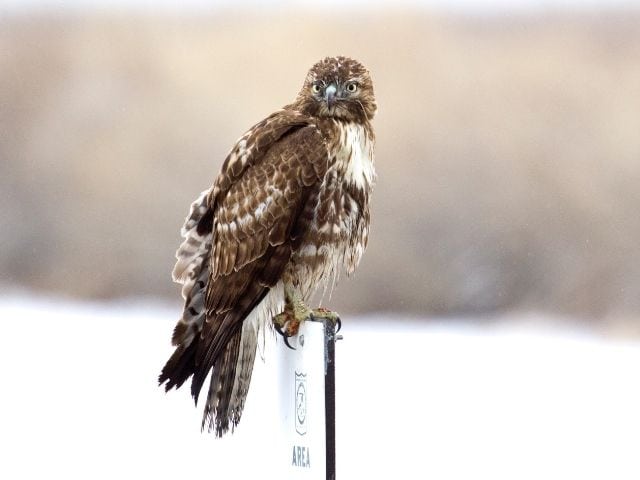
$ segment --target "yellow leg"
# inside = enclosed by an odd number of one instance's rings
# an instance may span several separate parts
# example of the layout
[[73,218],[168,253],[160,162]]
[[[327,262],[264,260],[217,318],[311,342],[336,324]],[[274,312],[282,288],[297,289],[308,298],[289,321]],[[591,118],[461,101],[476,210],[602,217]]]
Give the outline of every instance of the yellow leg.
[[284,311],[273,318],[274,325],[277,331],[283,335],[288,346],[287,338],[298,334],[301,325],[305,320],[319,321],[328,320],[338,325],[339,331],[341,324],[338,314],[325,308],[310,309],[303,301],[300,295],[295,288],[290,284],[286,283],[284,288],[285,294],[285,306]]
[[273,321],[276,328],[283,336],[288,337],[297,335],[301,324],[306,320],[310,318],[312,314],[312,310],[304,304],[300,295],[292,284],[285,283],[284,291],[285,295],[285,306],[284,311],[273,318]]

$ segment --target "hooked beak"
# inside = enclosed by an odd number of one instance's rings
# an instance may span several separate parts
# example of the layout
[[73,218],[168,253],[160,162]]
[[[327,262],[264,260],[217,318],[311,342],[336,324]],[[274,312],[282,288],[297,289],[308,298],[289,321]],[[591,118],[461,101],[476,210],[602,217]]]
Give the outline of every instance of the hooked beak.
[[332,84],[330,84],[325,90],[325,99],[327,107],[330,109],[332,108],[336,101],[335,99],[336,93],[336,86]]

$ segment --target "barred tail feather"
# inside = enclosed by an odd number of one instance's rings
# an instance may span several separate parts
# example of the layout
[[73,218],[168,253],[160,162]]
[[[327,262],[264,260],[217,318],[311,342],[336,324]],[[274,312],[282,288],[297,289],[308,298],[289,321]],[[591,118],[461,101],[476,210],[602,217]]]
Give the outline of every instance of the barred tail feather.
[[208,420],[208,431],[213,430],[215,425],[215,432],[218,437],[222,436],[229,428],[229,413],[228,409],[235,379],[241,343],[241,331],[238,331],[231,339],[226,346],[224,351],[214,364],[212,369],[210,386],[204,411],[202,429]]
[[254,331],[248,331],[244,329],[237,332],[227,345],[224,353],[216,363],[213,368],[202,421],[202,430],[206,427],[209,432],[215,431],[216,437],[220,437],[230,429],[233,431],[240,421],[248,391],[257,347],[257,336]]
[[214,365],[212,372],[202,423],[202,430],[206,427],[209,432],[214,432],[219,437],[225,434],[229,429],[233,431],[240,421],[250,385],[259,339],[266,334],[265,325],[271,325],[270,319],[284,308],[284,287],[280,281],[250,313],[243,322],[242,329],[238,331],[227,345],[224,352]]

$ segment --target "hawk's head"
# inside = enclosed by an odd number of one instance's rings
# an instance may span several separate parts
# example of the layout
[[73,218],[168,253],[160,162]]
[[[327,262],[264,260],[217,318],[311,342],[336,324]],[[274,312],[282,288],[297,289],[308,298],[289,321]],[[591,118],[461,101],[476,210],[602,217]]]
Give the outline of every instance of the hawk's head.
[[298,96],[295,106],[304,113],[313,116],[336,118],[348,121],[361,122],[371,120],[374,116],[377,108],[370,74],[364,66],[357,61],[343,56],[327,57],[315,64],[308,73],[303,87]]

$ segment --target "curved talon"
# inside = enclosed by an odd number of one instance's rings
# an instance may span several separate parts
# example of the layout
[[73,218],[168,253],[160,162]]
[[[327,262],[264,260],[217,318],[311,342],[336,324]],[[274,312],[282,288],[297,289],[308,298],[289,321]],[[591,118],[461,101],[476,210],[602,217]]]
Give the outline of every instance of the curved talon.
[[284,342],[286,346],[292,350],[296,351],[296,348],[292,347],[289,343],[289,338],[291,338],[291,337],[284,335],[283,336]]
[[342,323],[340,317],[336,317],[336,322],[335,320],[336,328],[335,332],[336,334],[341,331],[342,325]]
[[280,325],[276,322],[273,322],[274,327],[277,333],[279,333],[281,336],[286,337],[285,333],[282,329]]

